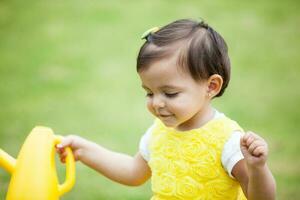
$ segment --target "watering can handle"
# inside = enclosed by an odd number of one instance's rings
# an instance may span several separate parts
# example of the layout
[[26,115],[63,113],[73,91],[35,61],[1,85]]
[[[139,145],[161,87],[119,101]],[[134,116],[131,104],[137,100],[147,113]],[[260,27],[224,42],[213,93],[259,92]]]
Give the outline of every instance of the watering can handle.
[[[66,159],[66,176],[65,181],[64,183],[59,185],[58,187],[59,193],[60,196],[66,193],[71,190],[75,183],[75,163],[74,156],[71,149],[72,148],[66,147],[67,154]],[[61,136],[56,135],[56,144],[58,144],[61,142],[63,137]]]

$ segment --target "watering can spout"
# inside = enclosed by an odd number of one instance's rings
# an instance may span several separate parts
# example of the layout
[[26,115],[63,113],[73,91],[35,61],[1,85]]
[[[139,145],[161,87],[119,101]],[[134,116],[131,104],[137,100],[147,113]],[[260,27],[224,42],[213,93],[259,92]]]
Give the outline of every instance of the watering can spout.
[[8,154],[1,149],[0,150],[0,167],[4,168],[7,171],[11,174],[12,174],[15,168],[16,162],[16,160]]

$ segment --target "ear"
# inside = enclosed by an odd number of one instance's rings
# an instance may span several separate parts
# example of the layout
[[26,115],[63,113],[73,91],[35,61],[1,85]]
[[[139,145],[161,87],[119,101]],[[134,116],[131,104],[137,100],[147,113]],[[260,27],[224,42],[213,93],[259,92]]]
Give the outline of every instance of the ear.
[[222,88],[223,83],[223,79],[220,75],[216,74],[214,74],[209,77],[207,82],[208,86],[208,95],[211,99],[212,98],[218,94]]

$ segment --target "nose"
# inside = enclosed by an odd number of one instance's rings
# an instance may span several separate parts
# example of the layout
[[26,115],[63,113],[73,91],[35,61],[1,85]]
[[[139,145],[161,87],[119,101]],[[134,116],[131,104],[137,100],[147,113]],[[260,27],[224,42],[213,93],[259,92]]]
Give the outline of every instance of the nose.
[[152,107],[155,108],[153,109],[157,111],[158,110],[161,108],[165,107],[165,103],[163,99],[161,98],[163,97],[158,96],[154,96],[152,99]]

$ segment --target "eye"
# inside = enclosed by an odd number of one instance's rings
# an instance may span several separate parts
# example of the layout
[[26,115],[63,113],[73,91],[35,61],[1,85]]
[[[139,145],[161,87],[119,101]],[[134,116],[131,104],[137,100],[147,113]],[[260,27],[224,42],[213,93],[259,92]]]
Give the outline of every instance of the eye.
[[165,93],[165,96],[171,98],[177,97],[176,96],[180,93],[176,92],[174,93]]
[[147,92],[146,97],[152,97],[153,95],[153,93],[148,93]]

